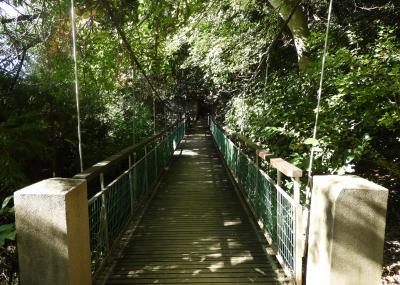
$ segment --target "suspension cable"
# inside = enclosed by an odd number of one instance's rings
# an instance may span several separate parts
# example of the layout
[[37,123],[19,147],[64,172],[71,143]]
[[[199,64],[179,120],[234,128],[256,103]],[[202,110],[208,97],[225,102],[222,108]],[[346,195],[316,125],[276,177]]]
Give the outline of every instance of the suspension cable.
[[325,36],[324,51],[323,49],[322,63],[320,75],[320,79],[318,92],[317,97],[317,104],[315,120],[313,132],[313,143],[311,149],[309,164],[308,171],[308,183],[307,193],[306,198],[307,196],[307,202],[309,202],[310,198],[312,179],[312,173],[313,163],[315,151],[315,142],[317,138],[318,125],[319,121],[319,117],[321,101],[323,86],[325,71],[325,65],[326,61],[328,44],[331,19],[332,12],[333,0],[330,0],[329,8],[328,13],[328,18]]
[[306,188],[306,202],[305,204],[307,213],[306,217],[304,253],[306,254],[308,249],[308,241],[310,225],[310,214],[312,183],[312,173],[313,163],[315,151],[315,144],[317,137],[318,126],[319,120],[320,107],[322,94],[323,85],[325,73],[325,65],[326,61],[328,44],[329,36],[329,31],[331,22],[332,8],[333,4],[333,0],[330,0],[328,12],[328,17],[326,31],[325,35],[325,39],[320,76],[319,88],[317,94],[317,104],[315,120],[313,132],[313,143],[311,149],[308,171],[308,180]]
[[76,46],[75,16],[74,5],[74,0],[71,0],[71,19],[72,37],[73,49],[74,71],[74,84],[77,114],[77,122],[78,144],[79,155],[80,167],[80,171],[83,172],[83,162],[82,147],[81,130],[80,111],[79,96],[78,75],[77,59]]

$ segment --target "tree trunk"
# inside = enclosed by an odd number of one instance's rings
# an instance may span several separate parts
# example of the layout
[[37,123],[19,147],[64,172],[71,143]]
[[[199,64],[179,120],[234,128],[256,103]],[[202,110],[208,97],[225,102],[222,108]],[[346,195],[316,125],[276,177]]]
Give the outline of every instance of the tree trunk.
[[[288,21],[288,26],[292,34],[294,41],[298,59],[299,69],[304,72],[308,67],[309,59],[307,55],[307,44],[309,33],[306,16],[303,12],[300,7],[297,7],[289,22]],[[295,6],[297,1],[289,0],[268,0],[272,7],[278,10],[281,17],[285,20],[289,17],[292,11]]]
[[13,90],[17,83],[20,76],[21,71],[25,60],[27,49],[28,48],[23,48],[22,55],[21,55],[19,63],[17,69],[16,74],[15,74],[13,79],[9,88],[9,92],[13,91]]

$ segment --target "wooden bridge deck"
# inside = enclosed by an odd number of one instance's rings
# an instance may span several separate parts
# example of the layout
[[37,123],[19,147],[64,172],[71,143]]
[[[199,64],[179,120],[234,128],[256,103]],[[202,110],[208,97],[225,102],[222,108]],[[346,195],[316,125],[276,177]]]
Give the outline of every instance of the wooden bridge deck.
[[108,274],[101,274],[103,279],[102,284],[222,284],[283,284],[281,275],[274,262],[267,255],[260,240],[238,198],[205,125],[198,124],[193,127],[192,133],[186,136],[179,150],[179,156],[174,160],[168,173],[162,180],[156,194],[140,222],[122,242],[125,242],[124,248],[112,267],[108,269]]

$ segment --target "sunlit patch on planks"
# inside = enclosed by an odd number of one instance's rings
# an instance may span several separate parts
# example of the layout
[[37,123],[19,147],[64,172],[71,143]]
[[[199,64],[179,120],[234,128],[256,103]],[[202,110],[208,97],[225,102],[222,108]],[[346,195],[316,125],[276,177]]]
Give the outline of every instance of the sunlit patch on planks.
[[98,284],[188,284],[285,284],[285,280],[268,258],[237,196],[215,148],[211,137],[206,131],[206,125],[197,124],[183,142],[177,158],[162,181],[157,193],[142,219],[128,239],[121,255],[108,272],[106,280]]

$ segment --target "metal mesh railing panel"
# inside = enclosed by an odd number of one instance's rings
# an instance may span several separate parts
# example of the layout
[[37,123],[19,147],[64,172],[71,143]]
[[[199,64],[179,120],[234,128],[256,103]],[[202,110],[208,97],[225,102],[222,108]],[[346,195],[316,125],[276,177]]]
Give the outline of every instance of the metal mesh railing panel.
[[92,258],[92,268],[95,269],[99,263],[103,260],[106,252],[107,246],[105,242],[105,237],[104,224],[102,221],[102,202],[101,198],[95,197],[89,201],[89,220],[90,242],[90,247]]
[[150,189],[154,187],[164,168],[169,162],[176,148],[185,135],[185,128],[186,124],[183,121],[174,131],[168,134],[157,143],[152,145],[152,149],[146,154],[139,155],[140,159],[135,163],[115,180],[108,185],[104,187],[104,189],[89,200],[89,218],[90,244],[92,264],[92,272],[96,272],[105,258],[109,254],[109,250],[122,233],[127,224],[131,219],[135,209],[142,203]]
[[147,180],[146,175],[146,163],[144,158],[143,158],[138,162],[136,163],[133,172],[134,188],[133,186],[135,199],[137,202],[141,201],[147,190],[146,181]]
[[236,159],[238,155],[238,149],[234,144],[233,142],[229,140],[227,146],[227,153],[225,158],[228,165],[234,175],[237,175],[237,161]]
[[282,190],[277,191],[277,239],[278,253],[283,259],[294,275],[295,273],[295,257],[296,231],[295,233],[296,225],[296,208],[284,194]]
[[162,141],[158,146],[156,149],[157,159],[157,173],[161,173],[162,169],[163,170],[167,163],[167,156],[165,153],[166,145],[165,141]]
[[147,160],[147,166],[148,172],[147,170],[148,184],[149,182],[148,187],[150,188],[153,186],[156,181],[157,176],[156,161],[156,152],[154,148],[151,152],[149,152],[146,158]]
[[107,214],[107,221],[109,240],[112,241],[116,239],[119,235],[121,231],[126,225],[129,220],[125,218],[129,216],[131,208],[129,180],[128,172],[120,177],[112,184],[105,189],[104,193],[106,202]]
[[277,249],[278,254],[295,277],[296,227],[296,206],[291,197],[286,193],[263,171],[258,167],[256,163],[252,160],[223,133],[215,123],[211,119],[210,124],[210,129],[218,148],[231,172],[248,202],[250,208],[262,224],[265,231],[271,239],[274,245]]
[[277,240],[277,192],[273,181],[262,171],[261,171],[258,182],[259,185],[257,209],[257,215],[261,220],[265,230],[273,240]]

